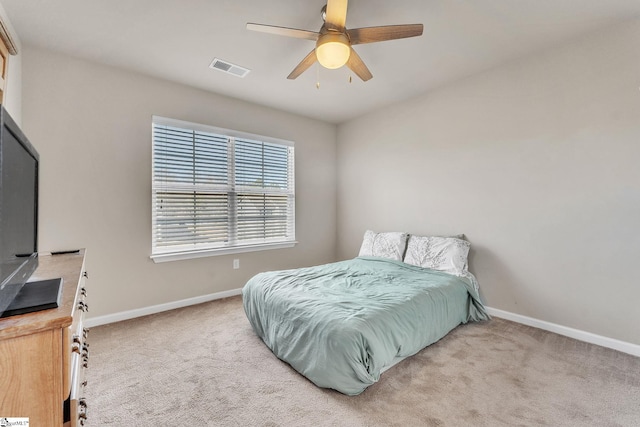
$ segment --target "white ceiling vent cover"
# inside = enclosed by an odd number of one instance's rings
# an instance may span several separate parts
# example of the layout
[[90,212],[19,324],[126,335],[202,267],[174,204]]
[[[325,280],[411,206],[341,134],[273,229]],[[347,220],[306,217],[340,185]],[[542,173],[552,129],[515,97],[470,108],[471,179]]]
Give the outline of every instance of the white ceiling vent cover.
[[244,78],[250,71],[249,69],[239,66],[217,58],[214,58],[212,62],[209,67],[238,77]]

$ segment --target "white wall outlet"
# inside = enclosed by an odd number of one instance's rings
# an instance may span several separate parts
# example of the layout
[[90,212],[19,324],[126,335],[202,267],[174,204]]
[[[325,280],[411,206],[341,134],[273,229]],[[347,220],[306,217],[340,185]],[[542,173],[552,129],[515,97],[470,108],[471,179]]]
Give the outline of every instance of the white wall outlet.
[[234,259],[233,262],[233,269],[239,269],[240,267],[240,263],[239,259]]

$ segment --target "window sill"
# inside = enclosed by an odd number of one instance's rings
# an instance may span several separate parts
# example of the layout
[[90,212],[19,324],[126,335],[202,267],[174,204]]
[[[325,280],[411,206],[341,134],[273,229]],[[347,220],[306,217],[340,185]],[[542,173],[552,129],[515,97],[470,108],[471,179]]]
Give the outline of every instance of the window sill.
[[252,245],[227,248],[208,249],[188,251],[172,252],[152,254],[150,258],[156,263],[190,259],[239,253],[251,252],[278,249],[290,248],[295,246],[299,242],[295,241],[287,242],[267,244]]

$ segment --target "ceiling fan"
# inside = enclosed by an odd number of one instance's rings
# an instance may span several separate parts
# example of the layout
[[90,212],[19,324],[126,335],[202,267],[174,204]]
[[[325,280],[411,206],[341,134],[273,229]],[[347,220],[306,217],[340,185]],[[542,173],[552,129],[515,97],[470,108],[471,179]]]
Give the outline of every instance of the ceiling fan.
[[364,81],[367,81],[373,77],[370,71],[353,48],[353,45],[420,36],[423,32],[423,24],[392,25],[349,29],[345,27],[348,0],[327,0],[327,4],[321,10],[324,23],[318,32],[253,23],[247,23],[246,28],[250,30],[303,39],[316,41],[316,46],[294,69],[287,78],[295,79],[317,61],[326,68],[333,69],[339,68],[346,64],[354,73]]

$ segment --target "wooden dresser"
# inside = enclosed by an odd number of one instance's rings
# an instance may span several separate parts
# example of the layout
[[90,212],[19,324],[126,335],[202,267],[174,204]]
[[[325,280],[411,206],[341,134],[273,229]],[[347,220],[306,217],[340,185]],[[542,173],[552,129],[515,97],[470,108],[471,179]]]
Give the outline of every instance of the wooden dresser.
[[58,308],[0,319],[0,417],[29,418],[29,425],[33,427],[73,426],[83,425],[86,418],[86,402],[81,398],[84,384],[84,370],[88,362],[88,345],[85,341],[87,332],[83,327],[84,314],[87,310],[85,281],[87,277],[84,267],[85,251],[73,254],[39,256],[39,267],[30,280],[40,280],[63,277],[62,301]]

